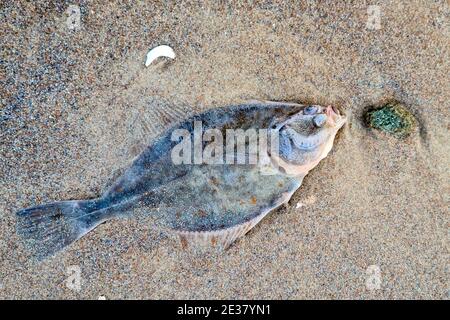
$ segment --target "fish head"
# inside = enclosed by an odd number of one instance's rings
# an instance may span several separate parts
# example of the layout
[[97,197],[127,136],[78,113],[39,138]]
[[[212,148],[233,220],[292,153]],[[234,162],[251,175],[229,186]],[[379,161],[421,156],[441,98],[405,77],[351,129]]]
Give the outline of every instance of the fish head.
[[295,114],[286,119],[282,122],[275,125],[278,139],[278,152],[273,156],[282,167],[287,167],[295,174],[305,174],[319,163],[322,159],[326,157],[332,147],[335,136],[338,131],[346,122],[346,118],[336,107],[330,106],[325,107],[317,105],[308,105]]

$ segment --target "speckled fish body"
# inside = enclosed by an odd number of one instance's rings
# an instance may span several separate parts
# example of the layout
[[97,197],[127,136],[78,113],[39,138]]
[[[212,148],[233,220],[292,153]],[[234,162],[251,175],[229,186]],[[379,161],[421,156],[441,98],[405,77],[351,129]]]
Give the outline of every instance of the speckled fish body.
[[[104,201],[108,202],[107,206],[118,203],[124,203],[137,196],[149,210],[158,209],[158,214],[168,226],[178,230],[201,231],[220,229],[239,224],[247,220],[258,212],[257,208],[268,207],[279,198],[280,194],[293,191],[300,186],[299,177],[290,177],[282,174],[270,175],[262,175],[258,164],[249,165],[231,164],[173,164],[170,152],[177,143],[171,140],[172,128],[163,135],[138,158],[124,175],[104,196]],[[192,133],[194,121],[201,121],[203,131],[213,128],[223,131],[225,136],[225,129],[265,129],[269,127],[274,118],[287,117],[300,109],[297,105],[290,108],[254,104],[215,109],[189,119],[172,129],[185,129]]]
[[[183,246],[201,242],[226,247],[253,227],[269,212],[289,200],[291,196],[300,186],[303,178],[330,151],[336,132],[346,120],[335,108],[271,102],[259,102],[214,109],[194,116],[172,127],[159,136],[133,163],[109,190],[97,199],[81,201],[65,201],[29,208],[18,212],[18,230],[40,257],[46,257],[76,240],[101,223],[114,217],[133,216],[134,208],[139,207],[140,211],[156,216],[161,223],[180,235]],[[277,129],[280,141],[279,152],[272,154],[266,149],[261,149],[266,161],[250,164],[215,164],[197,163],[175,164],[172,158],[172,151],[179,141],[173,139],[173,131],[182,129],[190,133],[195,133],[195,123],[201,123],[202,134],[209,129],[218,129],[225,137],[227,129]],[[208,143],[203,141],[202,148]]]

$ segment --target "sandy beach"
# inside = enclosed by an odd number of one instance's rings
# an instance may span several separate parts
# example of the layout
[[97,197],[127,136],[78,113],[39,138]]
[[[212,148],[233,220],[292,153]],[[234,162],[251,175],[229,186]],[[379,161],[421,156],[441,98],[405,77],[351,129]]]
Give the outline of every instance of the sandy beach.
[[[418,1],[359,1],[355,4],[334,2],[238,1],[229,4],[180,2],[76,1],[1,2],[0,11],[0,299],[130,299],[449,299],[449,180],[450,154],[449,133],[450,67],[449,63],[450,13],[448,1]],[[56,200],[93,198],[108,187],[156,135],[176,120],[209,109],[254,99],[335,105],[344,110],[349,119],[337,137],[332,152],[306,178],[287,206],[277,209],[225,252],[200,253],[182,249],[180,242],[151,220],[116,220],[105,223],[57,255],[42,262],[34,261],[15,232],[16,210]],[[391,101],[401,102],[416,118],[419,126],[408,138],[400,139],[367,128],[363,120],[366,110]],[[145,68],[146,52],[161,44],[171,45],[177,56],[173,60],[161,58]],[[79,26],[68,25],[70,4],[79,9]],[[75,269],[80,271],[81,287],[72,289],[67,281]],[[378,285],[375,289],[368,284],[373,270],[378,272]]]

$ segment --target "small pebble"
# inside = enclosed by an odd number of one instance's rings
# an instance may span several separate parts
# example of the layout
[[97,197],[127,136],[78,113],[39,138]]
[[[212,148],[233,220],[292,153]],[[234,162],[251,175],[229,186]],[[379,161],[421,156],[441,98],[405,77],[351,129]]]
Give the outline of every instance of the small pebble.
[[366,114],[366,122],[369,127],[376,129],[400,138],[410,135],[414,128],[416,124],[415,118],[403,105],[396,103],[389,103],[381,107],[374,109],[370,111]]

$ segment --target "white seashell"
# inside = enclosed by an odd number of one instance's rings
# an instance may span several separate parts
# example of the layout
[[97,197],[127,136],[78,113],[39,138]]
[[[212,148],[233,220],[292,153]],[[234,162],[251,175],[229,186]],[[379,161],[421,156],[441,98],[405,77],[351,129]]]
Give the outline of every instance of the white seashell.
[[163,56],[166,57],[173,59],[175,58],[175,54],[172,48],[166,45],[163,45],[156,47],[149,51],[146,58],[145,66],[147,67],[156,59]]

